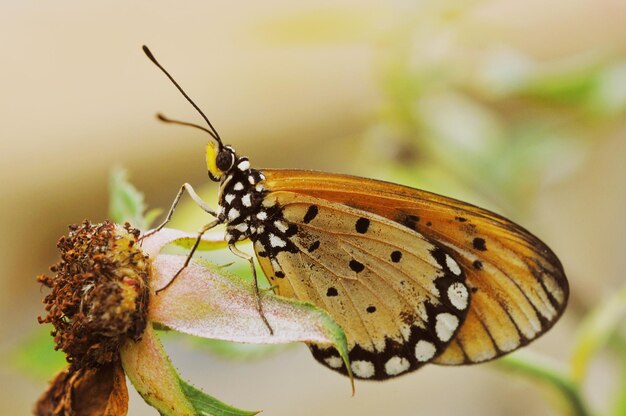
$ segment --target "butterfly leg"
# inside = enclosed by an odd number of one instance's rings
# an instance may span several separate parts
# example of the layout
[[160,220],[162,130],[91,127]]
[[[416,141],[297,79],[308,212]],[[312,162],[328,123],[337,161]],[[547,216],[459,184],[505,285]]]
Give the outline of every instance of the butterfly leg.
[[270,292],[274,293],[274,291],[280,286],[276,285],[270,285],[272,286],[259,290],[264,293],[265,292]]
[[189,183],[184,183],[181,187],[175,198],[169,211],[164,221],[156,228],[144,234],[141,239],[148,237],[158,232],[168,224],[181,198],[185,191],[187,192],[195,203],[206,212],[213,216],[217,218],[218,214],[209,207],[200,197]]
[[200,243],[203,235],[209,230],[220,224],[221,222],[218,218],[210,223],[204,226],[198,233],[198,235],[183,265],[176,273],[166,285],[156,291],[156,294],[168,288],[180,274],[188,265],[192,258],[192,257]]
[[258,282],[254,260],[252,256],[239,250],[233,243],[229,243],[229,248],[235,255],[241,258],[248,260],[250,264],[252,272],[255,289],[257,308],[262,319],[269,331],[271,336],[273,334],[273,330],[266,318],[263,311]]

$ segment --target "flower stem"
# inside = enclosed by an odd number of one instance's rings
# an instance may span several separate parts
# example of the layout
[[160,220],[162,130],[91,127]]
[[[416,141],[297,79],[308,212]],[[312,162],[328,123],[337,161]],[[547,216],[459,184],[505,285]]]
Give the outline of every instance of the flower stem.
[[560,369],[557,363],[546,357],[530,351],[523,350],[502,358],[497,362],[500,366],[520,373],[532,379],[538,380],[551,386],[562,396],[569,405],[571,409],[571,414],[577,416],[590,416],[591,414],[586,405],[581,394],[578,384],[571,379],[564,370]]

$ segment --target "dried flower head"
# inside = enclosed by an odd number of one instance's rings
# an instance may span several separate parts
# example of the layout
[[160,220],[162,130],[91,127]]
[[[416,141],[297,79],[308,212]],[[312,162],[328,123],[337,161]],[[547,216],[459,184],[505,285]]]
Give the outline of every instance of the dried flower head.
[[69,236],[61,238],[57,245],[61,252],[61,261],[51,267],[54,276],[40,275],[37,280],[53,290],[44,299],[47,316],[38,319],[40,323],[51,323],[54,327],[53,334],[57,348],[64,351],[72,369],[85,369],[98,367],[118,360],[120,346],[127,340],[138,340],[146,326],[149,294],[148,281],[150,270],[150,260],[137,245],[139,232],[126,224],[123,228],[108,221],[96,226],[85,221],[81,226],[70,226]]
[[[300,341],[336,345],[347,358],[345,336],[340,327],[323,311],[303,302],[278,298],[266,293],[261,294],[267,315],[276,331],[272,336],[258,314],[256,291],[252,283],[227,273],[222,268],[192,261],[168,289],[151,298],[148,309],[148,294],[165,285],[185,262],[184,256],[160,253],[167,244],[179,244],[186,247],[195,242],[196,236],[170,229],[164,229],[139,241],[139,233],[128,225],[121,226],[106,222],[97,226],[86,222],[79,226],[71,226],[69,235],[60,239],[61,261],[52,267],[53,276],[40,275],[37,280],[52,290],[43,300],[48,313],[40,322],[53,324],[56,348],[65,351],[70,365],[54,378],[33,409],[36,416],[118,416],[128,414],[127,376],[145,401],[164,415],[231,414],[251,416],[257,413],[236,409],[205,394],[180,378],[158,340],[154,325],[202,337],[244,342],[281,343]],[[208,247],[224,247],[222,238],[216,241],[203,240]]]

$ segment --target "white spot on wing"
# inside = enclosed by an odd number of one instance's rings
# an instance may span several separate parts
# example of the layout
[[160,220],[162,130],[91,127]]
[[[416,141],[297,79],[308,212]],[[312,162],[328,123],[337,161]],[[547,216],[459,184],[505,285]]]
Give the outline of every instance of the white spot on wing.
[[375,369],[373,363],[368,361],[359,360],[351,362],[351,366],[352,372],[357,376],[361,378],[371,378],[375,373]]
[[447,294],[448,297],[453,306],[459,310],[465,310],[468,305],[468,293],[467,288],[461,282],[456,282],[448,287]]
[[286,242],[277,236],[273,234],[270,234],[269,237],[270,241],[270,245],[273,247],[284,247],[286,246]]
[[263,220],[267,219],[267,213],[265,211],[261,211],[256,214],[258,215],[256,215],[259,220]]
[[262,192],[264,189],[263,185],[259,183],[255,186],[255,190],[258,192]]
[[459,322],[458,318],[456,316],[446,312],[445,313],[441,313],[436,316],[436,321],[435,328],[437,337],[442,341],[445,342],[449,341],[454,333],[454,332],[458,326]]
[[248,170],[250,168],[250,164],[248,160],[243,160],[245,161],[241,161],[238,165],[238,169],[242,171]]
[[446,259],[445,257],[447,267],[449,268],[452,273],[458,276],[461,275],[461,270],[457,262],[451,257],[447,254],[446,255]]
[[234,190],[239,191],[244,189],[244,187],[242,183],[241,182],[237,182],[233,187]]
[[248,178],[249,183],[253,185],[256,183],[256,180],[253,175],[249,175]]
[[245,194],[241,199],[242,204],[246,207],[250,207],[251,205],[251,195],[249,194]]
[[288,226],[285,222],[278,220],[274,222],[274,224],[278,230],[282,232],[286,232],[288,228]]
[[246,232],[248,229],[248,225],[244,222],[239,224],[234,227],[235,229],[241,232]]
[[418,361],[422,362],[426,362],[433,358],[436,352],[436,348],[434,344],[428,341],[421,340],[416,343],[415,349],[415,356]]
[[231,208],[228,213],[228,219],[231,221],[237,218],[240,214],[238,210],[234,208]]
[[225,201],[229,204],[231,204],[235,197],[235,195],[233,194],[227,194],[224,198]]
[[343,360],[338,356],[333,356],[329,357],[324,359],[324,360],[331,368],[335,368],[336,369],[341,368],[343,364]]
[[393,376],[397,375],[407,370],[410,366],[409,362],[406,358],[395,356],[388,360],[385,364],[385,371],[388,375]]

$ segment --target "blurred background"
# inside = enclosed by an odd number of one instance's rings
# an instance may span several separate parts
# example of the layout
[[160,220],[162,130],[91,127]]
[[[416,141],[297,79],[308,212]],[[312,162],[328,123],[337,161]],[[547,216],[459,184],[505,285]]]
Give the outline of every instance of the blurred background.
[[[38,348],[41,330],[37,324],[43,294],[34,279],[57,260],[56,242],[70,223],[107,218],[109,171],[123,165],[151,207],[167,207],[185,180],[202,189],[208,182],[204,160],[205,137],[199,131],[160,124],[153,116],[158,110],[173,118],[199,122],[199,117],[139,49],[145,42],[207,114],[222,136],[257,167],[304,168],[361,175],[423,188],[484,206],[521,223],[551,246],[563,263],[571,284],[570,306],[557,326],[530,347],[567,366],[582,318],[625,284],[626,258],[626,3],[620,0],[380,1],[305,1],[223,2],[191,1],[180,4],[162,1],[108,2],[5,0],[0,5],[0,118],[2,197],[0,268],[0,397],[3,414],[26,414],[58,367],[32,369],[28,360],[49,350],[50,343]],[[428,366],[416,373],[380,384],[357,383],[357,395],[351,398],[347,380],[317,364],[303,344],[254,362],[226,360],[196,349],[185,338],[173,338],[165,344],[182,376],[216,397],[243,409],[263,409],[269,415],[364,414],[551,414],[556,412],[551,394],[537,384],[503,371],[495,364],[458,368]],[[582,388],[591,406],[606,412],[625,369],[615,365],[615,355],[626,355],[619,346],[597,355]],[[177,225],[193,231],[207,219],[191,207]],[[131,415],[157,414],[131,390]],[[215,186],[202,190],[211,196]]]

